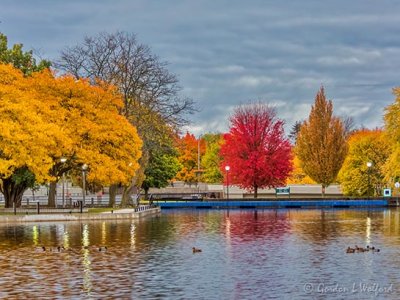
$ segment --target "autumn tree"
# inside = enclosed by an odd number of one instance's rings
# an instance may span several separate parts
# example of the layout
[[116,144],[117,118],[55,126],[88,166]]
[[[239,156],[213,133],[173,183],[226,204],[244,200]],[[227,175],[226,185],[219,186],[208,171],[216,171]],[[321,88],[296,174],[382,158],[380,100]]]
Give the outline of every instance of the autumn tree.
[[[194,135],[187,132],[186,135],[178,139],[177,143],[177,147],[179,154],[178,160],[182,167],[177,174],[174,180],[183,181],[189,185],[199,182],[198,163],[198,144],[199,142]],[[202,150],[204,146],[201,144]],[[203,151],[200,152],[203,153]]]
[[33,96],[24,90],[23,83],[26,79],[21,72],[10,65],[6,65],[0,64],[0,179],[0,188],[5,198],[5,207],[12,207],[13,203],[19,207],[23,193],[27,188],[32,186],[36,180],[40,182],[47,181],[50,177],[47,171],[52,167],[53,161],[47,150],[61,132],[60,128],[47,122],[40,114],[41,109],[47,109],[38,98]]
[[301,167],[301,165],[300,161],[294,152],[293,157],[293,162],[292,160],[293,169],[290,175],[287,180],[287,184],[315,184],[315,180],[314,182],[308,175],[307,176]]
[[141,167],[131,184],[126,187],[123,197],[123,202],[139,186],[144,178],[145,170],[153,156],[148,152],[155,147],[162,148],[169,143],[181,125],[186,124],[186,115],[194,111],[193,100],[179,97],[180,89],[177,77],[167,70],[167,64],[150,52],[150,47],[139,43],[134,35],[122,32],[110,33],[101,33],[93,37],[86,37],[80,45],[67,48],[61,53],[61,59],[55,64],[58,68],[73,74],[76,78],[87,77],[93,80],[97,78],[117,86],[123,97],[123,106],[120,110],[121,115],[125,116],[138,130],[139,134],[143,141],[143,155],[140,161]]
[[322,185],[322,196],[325,192],[325,188],[335,181],[338,173],[343,163],[347,153],[348,147],[346,139],[346,132],[341,119],[333,115],[333,105],[331,100],[327,101],[325,95],[323,86],[316,95],[314,106],[313,104],[308,120],[304,122],[297,137],[296,150],[296,154],[301,162],[301,166],[305,173],[314,181]]
[[221,156],[219,154],[221,146],[223,142],[223,138],[221,134],[214,134],[208,133],[210,134],[204,134],[202,138],[205,142],[206,148],[205,146],[205,151],[201,158],[201,167],[203,171],[201,178],[203,182],[210,183],[221,183],[223,180],[223,176],[220,169],[221,160]]
[[[365,196],[369,195],[370,187],[374,188],[374,195],[381,195],[382,188],[385,186],[384,172],[383,167],[390,153],[390,145],[382,131],[378,129],[374,130],[363,129],[353,133],[349,139],[349,152],[339,173],[338,178],[341,184],[343,193],[350,196]],[[371,167],[367,167],[367,162],[372,162]]]
[[[50,61],[42,60],[38,63],[33,55],[33,51],[23,51],[23,44],[16,44],[9,48],[8,47],[8,39],[4,34],[0,33],[0,63],[10,64],[22,71],[25,76],[27,76],[35,72],[48,68],[50,65]],[[32,188],[36,186],[35,179],[35,175],[26,166],[22,166],[19,168],[14,169],[14,173],[8,178],[7,187],[2,190],[9,194],[12,190],[18,200],[27,186]],[[7,196],[7,200],[12,198],[15,196]],[[13,203],[7,203],[5,204],[11,206]],[[15,73],[14,75],[18,77]]]
[[386,137],[391,145],[391,153],[388,159],[383,168],[385,172],[385,178],[387,182],[391,181],[398,182],[400,181],[400,87],[393,88],[393,94],[395,95],[395,99],[394,103],[390,105],[385,108],[385,113],[384,117]]
[[[121,97],[112,86],[100,84],[93,86],[87,81],[83,80],[76,82],[74,78],[67,76],[57,78],[49,71],[36,72],[27,77],[11,66],[0,65],[0,102],[2,139],[0,139],[1,167],[0,173],[1,187],[6,199],[6,206],[19,205],[24,190],[30,186],[26,184],[33,181],[32,176],[21,176],[21,170],[31,172],[38,183],[56,182],[65,171],[79,169],[84,164],[89,165],[88,181],[103,184],[110,184],[116,182],[126,182],[137,172],[141,143],[134,127],[117,112],[122,105]],[[67,163],[60,162],[62,157],[67,158]],[[23,182],[18,178],[26,178]]]
[[250,191],[254,191],[255,198],[257,198],[258,188],[276,187],[284,184],[292,169],[291,160],[292,160],[289,140],[284,136],[283,121],[277,118],[275,110],[267,105],[259,103],[237,107],[230,119],[230,132],[224,135],[224,141],[220,152],[223,158],[221,165],[221,171],[226,165],[230,165],[230,182]]

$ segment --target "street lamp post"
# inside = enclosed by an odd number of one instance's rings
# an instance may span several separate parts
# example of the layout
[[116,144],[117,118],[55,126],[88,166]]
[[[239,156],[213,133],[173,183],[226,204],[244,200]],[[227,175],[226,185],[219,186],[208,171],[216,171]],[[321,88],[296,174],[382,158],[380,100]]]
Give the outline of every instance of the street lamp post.
[[367,169],[368,181],[368,185],[367,189],[368,199],[370,199],[370,170],[372,166],[372,163],[371,162],[367,162],[367,165],[366,163],[368,170]]
[[198,139],[198,144],[197,147],[198,145],[197,149],[198,147],[197,151],[198,149],[197,154],[197,169],[199,173],[200,171],[200,143],[202,135],[200,135]]
[[197,181],[197,185],[199,195],[200,193],[200,185],[199,183],[201,174],[200,165],[200,160],[201,162],[200,155],[200,143],[202,135],[199,135],[197,149],[197,172],[194,173],[196,173]]
[[88,166],[86,165],[88,164],[83,164],[82,167],[82,186],[83,192],[82,190],[83,201],[82,205],[85,206],[86,187],[86,171]]
[[227,199],[229,199],[229,174],[230,166],[226,165],[228,166],[225,166],[226,173],[227,187]]
[[[63,175],[62,182],[62,207],[65,208],[65,172],[63,172],[62,177]],[[67,160],[67,158],[64,158],[64,157],[60,159],[61,163],[64,164]]]

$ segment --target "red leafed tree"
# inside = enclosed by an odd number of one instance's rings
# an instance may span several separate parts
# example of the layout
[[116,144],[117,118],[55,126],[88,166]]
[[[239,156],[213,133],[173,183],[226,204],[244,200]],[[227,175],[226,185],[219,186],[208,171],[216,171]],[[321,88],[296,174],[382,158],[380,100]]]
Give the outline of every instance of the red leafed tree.
[[221,165],[221,172],[226,175],[225,166],[230,165],[229,176],[230,183],[235,184],[249,191],[253,191],[256,199],[259,188],[274,187],[284,185],[287,178],[290,174],[292,170],[292,154],[289,140],[284,136],[283,121],[277,118],[274,109],[265,104],[259,103],[240,106],[235,110],[233,115],[230,119],[230,132],[224,135],[224,144],[222,145],[220,153],[223,158]]

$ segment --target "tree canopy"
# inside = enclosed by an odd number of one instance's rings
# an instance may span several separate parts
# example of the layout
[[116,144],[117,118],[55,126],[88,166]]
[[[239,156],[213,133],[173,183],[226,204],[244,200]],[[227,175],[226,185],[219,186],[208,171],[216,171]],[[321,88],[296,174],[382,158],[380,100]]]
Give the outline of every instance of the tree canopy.
[[322,193],[324,194],[325,187],[329,186],[333,182],[334,182],[347,154],[348,147],[346,139],[347,133],[340,118],[333,116],[333,105],[331,100],[327,101],[325,95],[324,89],[322,86],[317,94],[308,119],[303,124],[298,135],[296,145],[296,154],[301,162],[301,166],[305,173],[314,181],[322,185]]
[[46,60],[42,60],[37,64],[36,60],[33,55],[33,51],[23,51],[23,44],[16,44],[11,47],[13,48],[8,48],[8,39],[4,34],[0,33],[0,62],[7,64],[12,64],[16,68],[21,70],[25,75],[29,75],[34,72],[42,70],[50,67],[51,63]]
[[[383,167],[390,153],[390,145],[385,136],[382,130],[370,130],[364,129],[354,132],[349,139],[349,152],[339,173],[338,178],[341,184],[343,193],[350,196],[367,196],[373,187],[374,194],[371,191],[371,195],[381,195],[382,188],[385,186]],[[366,166],[368,162],[372,163],[370,167]]]
[[276,187],[285,184],[287,178],[292,170],[292,157],[290,144],[288,140],[284,135],[283,125],[283,121],[277,118],[275,110],[267,105],[259,103],[257,104],[244,105],[237,108],[230,119],[230,132],[224,135],[224,142],[221,148],[221,154],[223,158],[221,165],[221,171],[225,173],[224,169],[227,164],[230,168],[229,175],[232,183],[248,190],[253,191],[256,198],[258,189],[268,187]]
[[24,190],[28,187],[23,183],[17,191],[15,175],[24,170],[31,171],[37,182],[42,183],[57,180],[65,170],[66,166],[61,163],[61,157],[67,158],[67,168],[75,169],[84,164],[89,165],[88,181],[104,184],[129,181],[139,167],[138,163],[141,153],[141,141],[134,128],[126,119],[119,115],[118,110],[122,105],[121,99],[114,87],[100,83],[95,87],[85,80],[76,81],[71,76],[56,77],[48,70],[37,72],[27,77],[20,71],[9,65],[0,65],[0,109],[1,113],[0,170],[1,189],[6,198],[6,205],[19,204]]
[[92,37],[86,37],[83,42],[75,46],[64,49],[59,60],[55,65],[60,69],[69,72],[77,78],[89,78],[94,82],[99,78],[103,81],[115,85],[122,95],[123,103],[119,110],[121,115],[125,116],[138,130],[139,135],[143,141],[143,154],[140,164],[141,168],[131,185],[126,188],[126,195],[141,185],[146,173],[152,172],[146,169],[153,157],[150,152],[156,148],[158,152],[162,152],[171,142],[183,124],[187,124],[187,115],[195,112],[193,100],[180,96],[181,88],[175,75],[167,70],[167,63],[160,60],[157,56],[153,54],[148,46],[138,42],[134,34],[119,31],[114,33],[101,33]]
[[223,142],[223,138],[221,134],[205,134],[202,139],[205,141],[206,145],[204,154],[201,158],[201,167],[203,172],[201,177],[204,182],[209,183],[219,183],[223,181],[223,176],[220,169],[221,159],[219,154],[221,146]]
[[[194,135],[187,132],[185,135],[177,140],[177,148],[179,153],[178,160],[182,167],[176,175],[175,180],[183,181],[190,185],[198,182],[200,178],[200,173],[198,173],[198,150],[199,142]],[[200,154],[204,153],[204,143],[200,143]]]

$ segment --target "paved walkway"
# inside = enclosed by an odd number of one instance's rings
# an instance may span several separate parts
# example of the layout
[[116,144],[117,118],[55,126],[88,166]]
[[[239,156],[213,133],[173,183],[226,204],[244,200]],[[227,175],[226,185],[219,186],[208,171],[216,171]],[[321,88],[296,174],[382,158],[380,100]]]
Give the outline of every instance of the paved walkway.
[[102,214],[106,214],[117,213],[115,214],[124,213],[134,213],[135,211],[135,209],[115,209],[117,210],[113,210],[113,212],[109,211],[105,212],[102,212]]

